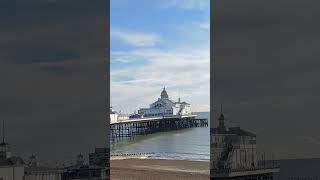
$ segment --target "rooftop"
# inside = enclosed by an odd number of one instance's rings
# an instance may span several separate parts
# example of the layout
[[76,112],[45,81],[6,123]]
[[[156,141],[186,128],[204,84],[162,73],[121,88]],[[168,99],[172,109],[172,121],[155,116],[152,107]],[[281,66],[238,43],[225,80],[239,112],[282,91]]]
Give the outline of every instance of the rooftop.
[[11,158],[1,159],[0,160],[0,166],[18,166],[23,165],[25,164],[22,158],[18,157],[9,157]]

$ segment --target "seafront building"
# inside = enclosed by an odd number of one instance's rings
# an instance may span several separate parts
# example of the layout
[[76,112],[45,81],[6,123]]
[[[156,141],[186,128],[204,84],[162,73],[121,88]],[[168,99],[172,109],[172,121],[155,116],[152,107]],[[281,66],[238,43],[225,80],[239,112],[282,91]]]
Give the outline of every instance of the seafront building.
[[110,123],[114,123],[124,121],[124,120],[128,120],[129,118],[129,116],[125,114],[118,113],[118,112],[112,109],[112,107],[110,107]]
[[62,177],[63,169],[54,168],[42,166],[40,166],[36,159],[36,158],[33,154],[30,158],[30,159],[29,163],[25,163],[21,157],[11,156],[11,152],[9,150],[9,144],[7,143],[3,140],[3,141],[0,145],[0,180],[62,180]]
[[211,174],[210,172],[211,179],[226,180],[232,180],[237,179],[241,180],[250,179],[272,179],[274,173],[279,172],[279,167],[274,164],[266,166],[265,162],[262,167],[259,163],[257,156],[256,135],[252,133],[242,129],[239,127],[233,127],[227,128],[225,125],[225,119],[222,111],[218,120],[219,123],[217,127],[211,129]]
[[11,153],[9,149],[9,144],[5,142],[4,137],[3,140],[1,144],[0,145],[0,180],[23,180],[24,178],[24,163],[21,157],[15,157],[11,156]]
[[40,165],[40,164],[37,158],[33,153],[29,158],[29,162],[25,165],[25,171],[24,180],[62,180],[63,168],[49,167]]
[[3,136],[2,141],[0,145],[0,180],[23,180],[24,176],[24,163],[22,159],[23,158],[12,156],[11,153],[9,145],[5,140],[4,127],[4,120],[3,122],[2,132]]
[[219,118],[219,126],[213,129],[213,144],[214,152],[215,156],[213,156],[213,161],[216,162],[213,167],[219,169],[224,168],[238,169],[243,168],[252,168],[257,167],[258,163],[257,162],[256,139],[256,135],[244,130],[239,127],[232,127],[227,129],[224,124],[224,116],[222,113]]
[[179,97],[177,102],[174,101],[170,99],[169,98],[168,94],[165,88],[164,87],[158,99],[158,100],[151,104],[149,108],[142,108],[138,110],[138,114],[139,114],[145,117],[164,116],[173,116],[190,115],[191,113],[191,106],[190,104],[185,102],[181,102]]
[[85,162],[83,156],[79,154],[76,164],[72,166],[66,167],[54,167],[42,166],[35,155],[30,156],[29,160],[26,164],[21,157],[12,156],[10,151],[9,144],[5,141],[4,134],[2,142],[0,145],[0,180],[78,180],[82,179],[91,180],[107,180],[109,173],[109,148],[96,148],[94,152],[89,154],[89,164]]
[[104,167],[108,166],[109,157],[109,153],[107,148],[95,148],[95,151],[93,153],[89,153],[89,164],[91,165],[95,165],[99,166]]
[[145,118],[164,117],[170,117],[185,116],[192,115],[191,106],[189,103],[180,101],[179,97],[177,102],[170,99],[168,94],[165,88],[164,87],[160,94],[160,98],[151,104],[150,103],[149,108],[140,108],[137,113],[135,113],[129,116],[130,115],[123,114],[116,111],[111,107],[110,108],[110,124],[117,123],[128,120],[133,119]]
[[[78,180],[82,179],[91,180],[107,180],[108,178],[107,169],[105,165],[105,163],[100,165],[104,165],[102,166],[100,166],[94,163],[99,162],[99,163],[103,162],[100,160],[96,160],[92,162],[93,164],[88,163],[90,164],[85,163],[85,162],[84,158],[82,154],[79,154],[77,157],[77,162],[75,165],[65,168],[63,175],[63,180]],[[98,156],[103,159],[104,161],[105,157]]]

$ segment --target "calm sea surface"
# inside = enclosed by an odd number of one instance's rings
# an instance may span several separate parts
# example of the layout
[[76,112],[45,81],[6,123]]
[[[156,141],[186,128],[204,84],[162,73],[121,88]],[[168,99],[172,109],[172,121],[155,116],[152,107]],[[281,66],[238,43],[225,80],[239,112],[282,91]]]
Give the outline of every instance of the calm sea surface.
[[[210,124],[209,127],[200,127],[166,132],[162,132],[151,134],[144,136],[138,136],[133,140],[123,140],[117,143],[111,144],[111,153],[153,153],[150,158],[155,159],[164,159],[185,160],[208,161],[210,160]],[[209,112],[203,112],[199,113],[193,113],[199,116],[197,118],[206,118],[210,121],[210,116]]]
[[284,177],[299,177],[303,178],[304,177],[308,177],[313,180],[319,179],[320,180],[320,159],[316,158],[317,159],[300,159],[284,160],[280,160],[280,172],[277,177],[283,178]]

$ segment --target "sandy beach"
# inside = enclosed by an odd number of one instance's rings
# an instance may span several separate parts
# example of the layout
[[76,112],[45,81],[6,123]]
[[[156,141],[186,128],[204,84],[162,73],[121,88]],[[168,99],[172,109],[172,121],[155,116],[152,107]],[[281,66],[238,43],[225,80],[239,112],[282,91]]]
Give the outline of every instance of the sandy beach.
[[110,160],[111,174],[111,179],[114,180],[209,180],[209,162],[194,161],[176,160],[164,160],[142,159],[127,159],[123,160]]

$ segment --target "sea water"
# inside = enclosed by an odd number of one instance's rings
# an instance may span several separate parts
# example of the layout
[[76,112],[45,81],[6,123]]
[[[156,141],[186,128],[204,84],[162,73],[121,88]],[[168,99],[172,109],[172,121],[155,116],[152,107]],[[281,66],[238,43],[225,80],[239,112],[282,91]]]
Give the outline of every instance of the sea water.
[[[198,127],[179,130],[163,132],[159,132],[151,134],[137,136],[132,140],[127,139],[119,141],[118,143],[110,143],[111,154],[117,154],[121,153],[128,154],[145,153],[149,153],[149,158],[154,159],[186,160],[203,161],[210,161],[210,125],[207,127]],[[207,118],[210,123],[210,113],[208,112],[193,113],[199,116],[196,118]]]

